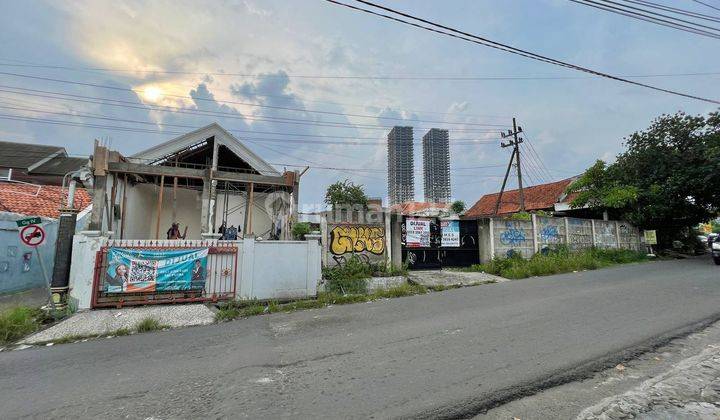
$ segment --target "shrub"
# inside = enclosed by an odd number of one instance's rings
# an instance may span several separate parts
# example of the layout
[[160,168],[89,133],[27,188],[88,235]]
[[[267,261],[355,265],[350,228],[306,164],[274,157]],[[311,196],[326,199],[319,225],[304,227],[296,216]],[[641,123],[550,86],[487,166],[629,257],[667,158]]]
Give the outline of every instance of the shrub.
[[299,240],[303,240],[306,234],[310,233],[310,224],[307,222],[298,222],[293,224],[291,232],[294,238]]
[[41,325],[41,320],[43,316],[43,312],[39,309],[21,306],[4,311],[0,315],[0,343],[8,343],[13,342],[39,329]]
[[345,295],[346,294],[365,294],[367,291],[367,278],[371,277],[373,273],[373,267],[362,262],[357,256],[353,255],[344,265],[323,269],[323,277],[326,283],[326,291],[333,293]]

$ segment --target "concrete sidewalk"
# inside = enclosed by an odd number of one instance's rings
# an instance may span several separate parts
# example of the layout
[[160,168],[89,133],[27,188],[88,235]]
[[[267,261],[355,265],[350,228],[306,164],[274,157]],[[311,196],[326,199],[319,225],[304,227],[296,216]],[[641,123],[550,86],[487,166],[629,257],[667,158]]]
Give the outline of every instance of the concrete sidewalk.
[[451,270],[414,270],[409,272],[408,278],[411,282],[428,287],[453,287],[470,286],[489,283],[496,283],[510,281],[505,278],[482,272],[467,272]]

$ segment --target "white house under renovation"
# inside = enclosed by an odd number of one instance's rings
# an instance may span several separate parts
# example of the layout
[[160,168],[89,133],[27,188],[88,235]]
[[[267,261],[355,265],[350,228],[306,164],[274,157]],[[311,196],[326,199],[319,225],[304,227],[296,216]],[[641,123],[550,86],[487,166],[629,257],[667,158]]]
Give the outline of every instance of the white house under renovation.
[[207,126],[130,156],[97,145],[92,161],[93,171],[96,179],[90,230],[113,232],[112,237],[119,239],[198,239],[218,238],[226,231],[232,239],[249,235],[266,239],[288,239],[291,219],[296,212],[299,177],[297,172],[280,173],[217,123]]

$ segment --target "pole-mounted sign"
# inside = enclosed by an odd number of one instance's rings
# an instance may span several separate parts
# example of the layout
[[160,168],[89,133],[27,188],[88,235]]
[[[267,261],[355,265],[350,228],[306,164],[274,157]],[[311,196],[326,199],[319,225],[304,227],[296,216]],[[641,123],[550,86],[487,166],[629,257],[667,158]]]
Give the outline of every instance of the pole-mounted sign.
[[32,218],[21,219],[16,221],[17,226],[20,228],[20,240],[27,246],[34,248],[39,264],[48,288],[50,308],[54,309],[55,307],[50,287],[51,284],[44,266],[44,264],[38,248],[39,245],[43,244],[46,238],[46,234],[43,228],[38,224],[42,223],[41,217],[34,217]]

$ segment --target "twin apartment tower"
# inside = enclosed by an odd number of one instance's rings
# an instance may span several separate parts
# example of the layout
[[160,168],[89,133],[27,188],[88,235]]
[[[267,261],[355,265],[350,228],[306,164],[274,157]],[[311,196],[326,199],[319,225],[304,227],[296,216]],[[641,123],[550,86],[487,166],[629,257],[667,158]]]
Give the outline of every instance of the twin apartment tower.
[[[451,199],[449,131],[445,129],[431,128],[423,137],[423,164],[424,186],[424,202],[447,203]],[[388,191],[390,205],[414,201],[414,173],[413,140],[413,128],[409,126],[395,126],[388,135]]]

